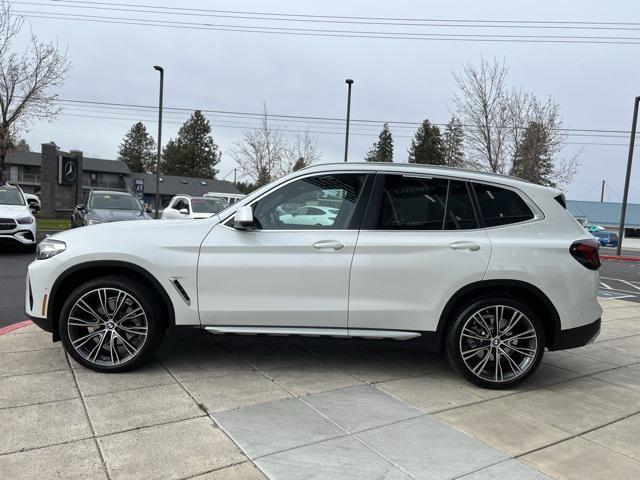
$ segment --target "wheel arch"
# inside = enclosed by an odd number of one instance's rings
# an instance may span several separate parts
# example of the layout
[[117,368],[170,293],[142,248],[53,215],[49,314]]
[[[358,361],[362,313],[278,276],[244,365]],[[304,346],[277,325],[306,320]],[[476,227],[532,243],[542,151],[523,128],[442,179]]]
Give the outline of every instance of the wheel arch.
[[53,328],[53,341],[60,341],[58,330],[60,312],[65,299],[71,293],[73,289],[83,281],[97,276],[125,274],[151,287],[161,298],[166,308],[168,325],[171,326],[175,325],[175,312],[172,302],[165,289],[151,273],[138,265],[123,261],[92,261],[78,264],[66,270],[57,278],[52,287],[49,296],[47,312],[47,317]]
[[446,332],[456,313],[464,305],[476,299],[480,299],[489,295],[505,295],[524,302],[539,315],[543,324],[547,347],[552,349],[555,344],[557,335],[561,328],[559,315],[554,305],[540,289],[530,283],[514,280],[486,280],[470,284],[458,290],[450,299],[445,306],[440,316],[436,333],[436,339],[439,347],[442,347],[446,337]]

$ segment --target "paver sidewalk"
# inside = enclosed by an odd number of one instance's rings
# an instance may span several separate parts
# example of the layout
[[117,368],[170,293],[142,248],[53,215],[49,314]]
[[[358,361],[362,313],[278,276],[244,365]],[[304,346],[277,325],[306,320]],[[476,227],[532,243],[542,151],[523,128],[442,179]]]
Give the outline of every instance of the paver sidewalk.
[[175,335],[165,341],[154,360],[140,370],[123,374],[97,374],[77,365],[36,326],[28,326],[0,336],[0,478],[210,479],[421,478],[615,479],[640,478],[640,305],[619,300],[600,300],[605,309],[602,334],[595,344],[571,351],[546,353],[539,371],[522,387],[505,391],[481,390],[458,377],[439,356],[394,347],[358,346],[327,340]]

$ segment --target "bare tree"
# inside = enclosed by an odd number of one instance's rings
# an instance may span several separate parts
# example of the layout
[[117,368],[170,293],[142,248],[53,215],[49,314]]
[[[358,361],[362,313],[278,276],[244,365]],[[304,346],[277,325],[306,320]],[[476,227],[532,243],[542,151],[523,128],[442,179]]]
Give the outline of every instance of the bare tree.
[[243,133],[243,139],[234,143],[231,153],[241,172],[248,176],[259,186],[263,185],[280,176],[283,171],[283,166],[287,156],[287,146],[279,129],[272,126],[269,121],[266,103],[264,103],[260,127],[252,130],[248,130]]
[[453,74],[461,91],[452,98],[465,125],[465,141],[468,152],[468,164],[473,168],[492,172],[516,175],[531,181],[547,185],[562,186],[570,182],[575,174],[578,163],[578,156],[559,160],[555,158],[561,151],[566,140],[558,105],[551,97],[541,102],[530,92],[520,89],[507,90],[506,83],[507,66],[495,60],[491,62],[481,59],[480,67],[464,64],[461,74]]
[[306,167],[319,160],[321,156],[318,147],[317,135],[312,135],[307,129],[303,132],[297,132],[294,141],[288,146],[286,155],[287,163],[285,170],[286,174]]
[[40,42],[31,31],[29,45],[20,52],[12,50],[13,42],[24,25],[22,17],[14,16],[11,11],[11,4],[6,0],[0,0],[0,183],[4,183],[5,162],[7,153],[13,144],[15,137],[33,121],[39,119],[51,120],[59,113],[60,109],[56,102],[58,95],[52,91],[64,83],[70,64],[67,60],[65,52],[60,51],[57,44]]
[[507,170],[508,150],[507,152],[509,114],[505,100],[507,96],[505,81],[508,68],[504,62],[501,63],[494,59],[491,63],[482,59],[478,69],[469,63],[464,65],[460,73],[454,73],[454,78],[460,91],[454,95],[453,100],[458,112],[467,128],[465,130],[468,153],[467,160],[472,167],[492,172],[503,173]]

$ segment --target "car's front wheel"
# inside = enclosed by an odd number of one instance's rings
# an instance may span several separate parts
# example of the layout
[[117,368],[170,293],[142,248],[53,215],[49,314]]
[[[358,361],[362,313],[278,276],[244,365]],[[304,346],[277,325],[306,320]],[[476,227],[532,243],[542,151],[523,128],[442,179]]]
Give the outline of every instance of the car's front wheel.
[[459,310],[448,332],[446,341],[447,353],[453,367],[468,380],[481,387],[499,389],[512,387],[526,380],[537,368],[541,360],[545,345],[544,329],[536,314],[522,302],[508,297],[492,297],[472,302]]
[[92,280],[77,287],[69,296],[62,307],[59,324],[59,331],[64,347],[74,360],[90,369],[103,372],[119,372],[134,368],[144,362],[155,351],[162,339],[165,328],[165,313],[155,295],[146,286],[135,280],[119,276],[104,276]]

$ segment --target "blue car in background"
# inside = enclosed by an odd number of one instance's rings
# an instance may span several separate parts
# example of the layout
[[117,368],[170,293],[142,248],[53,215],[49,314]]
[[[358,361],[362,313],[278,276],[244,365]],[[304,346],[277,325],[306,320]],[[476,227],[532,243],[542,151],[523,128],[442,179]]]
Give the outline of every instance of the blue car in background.
[[590,232],[599,242],[601,246],[610,246],[614,247],[618,246],[619,238],[617,234],[602,230],[600,231],[594,231]]

